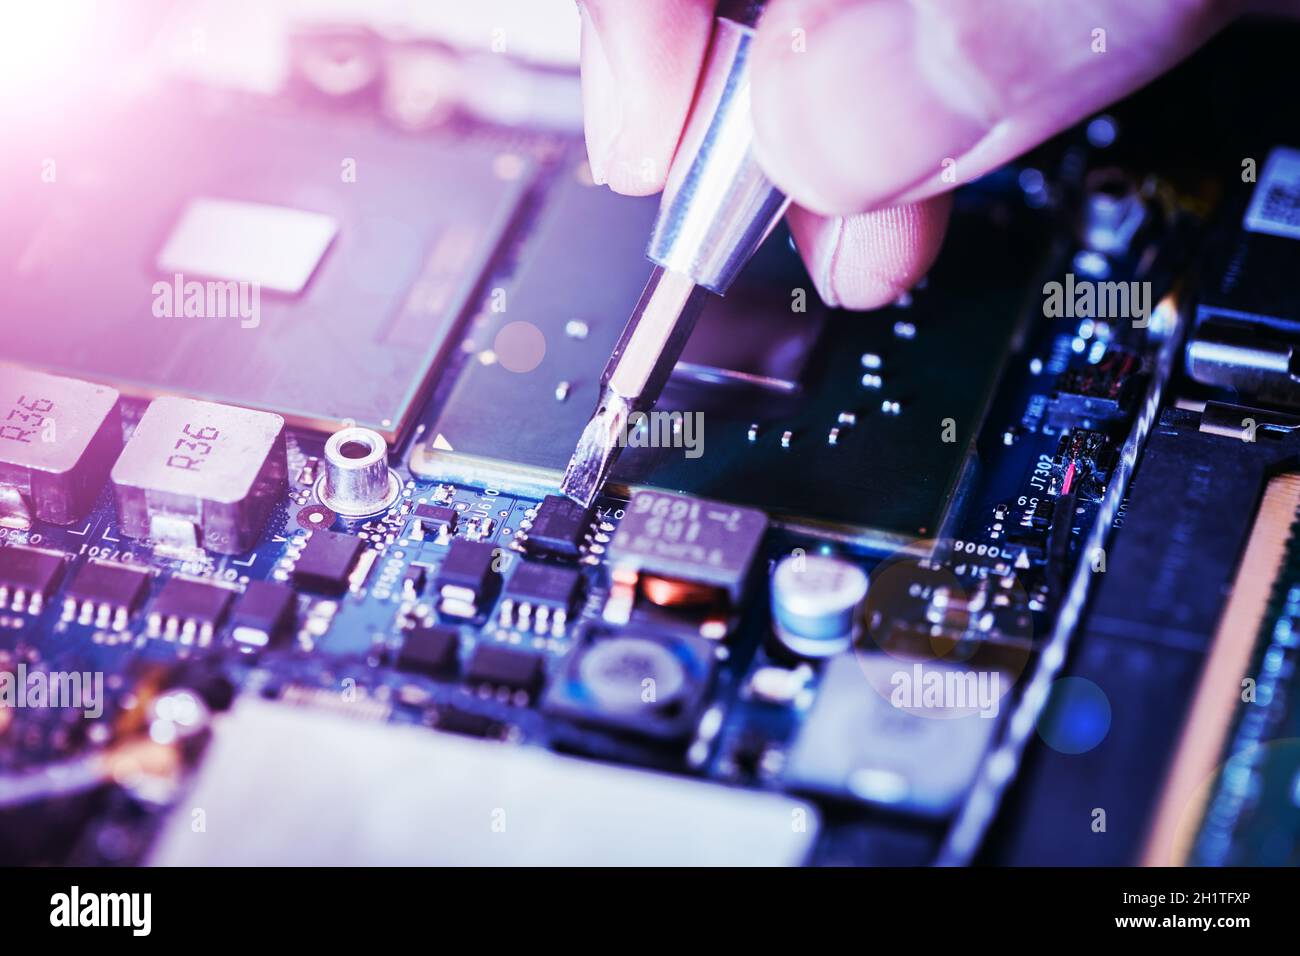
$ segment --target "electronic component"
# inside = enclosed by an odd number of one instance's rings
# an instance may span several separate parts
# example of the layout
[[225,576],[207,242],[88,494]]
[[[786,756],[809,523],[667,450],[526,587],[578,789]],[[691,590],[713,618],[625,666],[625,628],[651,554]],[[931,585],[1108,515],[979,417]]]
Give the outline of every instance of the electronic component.
[[506,585],[504,595],[499,608],[499,619],[502,626],[559,638],[565,634],[569,618],[577,602],[582,579],[577,569],[521,561]]
[[1300,149],[1278,145],[1269,151],[1254,185],[1224,205],[1226,213],[1211,234],[1197,296],[1194,330],[1186,345],[1186,367],[1191,378],[1208,385],[1231,388],[1259,402],[1300,406],[1294,363],[1295,350],[1300,344],[1300,313],[1294,292],[1294,277],[1300,270],[1300,192]]
[[84,518],[104,484],[113,461],[123,442],[118,392],[111,388],[0,364],[0,526],[26,530],[34,519],[66,526]]
[[64,560],[62,554],[13,545],[0,549],[0,610],[37,615],[41,613],[63,574]]
[[[804,863],[820,832],[817,808],[785,795],[726,788],[676,775],[657,774],[563,756],[539,748],[513,747],[401,725],[382,725],[315,709],[287,707],[245,696],[215,725],[213,743],[197,773],[193,791],[166,821],[147,862],[154,866],[216,865],[633,865],[772,866]],[[189,807],[197,806],[232,825],[219,841],[194,829]],[[493,807],[507,808],[509,840],[482,822]]]
[[746,689],[753,698],[767,703],[789,705],[797,701],[805,691],[813,675],[811,667],[805,663],[793,669],[774,666],[764,666],[755,670],[746,685]]
[[526,530],[525,549],[531,553],[570,558],[579,556],[585,541],[590,532],[591,514],[589,509],[563,496],[548,495],[540,503]]
[[186,398],[162,397],[151,402],[111,472],[122,532],[130,537],[148,539],[169,550],[189,551],[199,547],[224,554],[242,554],[256,545],[269,514],[287,488],[287,469],[283,419],[276,415]]
[[589,633],[580,647],[567,660],[563,674],[553,683],[544,703],[545,711],[583,723],[662,740],[679,740],[687,736],[695,725],[705,695],[710,688],[714,665],[713,648],[707,641],[687,635],[637,633],[601,628]]
[[272,646],[293,626],[296,607],[296,597],[291,589],[273,581],[258,580],[250,582],[236,604],[231,620],[231,637],[240,645],[251,648],[264,648]]
[[473,738],[499,740],[507,733],[507,726],[495,718],[468,710],[453,703],[444,703],[437,706],[432,724],[440,730]]
[[1055,385],[1055,396],[1049,411],[1049,422],[1056,427],[1068,427],[1077,423],[1098,424],[1114,420],[1123,416],[1132,396],[1137,394],[1142,364],[1140,358],[1132,352],[1124,349],[1112,348],[1105,353],[1099,362],[1067,369],[1058,376]]
[[294,585],[305,590],[334,595],[343,593],[348,587],[350,577],[365,547],[363,542],[357,538],[338,532],[317,531],[312,533],[294,565],[292,579]]
[[506,688],[532,695],[541,687],[545,676],[544,658],[539,654],[506,646],[490,644],[479,644],[471,655],[466,672],[466,681],[472,684]]
[[214,633],[221,625],[236,594],[228,588],[203,581],[173,577],[167,580],[151,603],[147,619],[147,633],[152,637],[159,637],[184,644],[209,645]]
[[65,592],[62,617],[66,621],[103,629],[122,630],[147,593],[149,573],[121,564],[92,560],[78,568]]
[[[299,427],[330,431],[348,418],[394,441],[408,423],[435,363],[450,345],[451,332],[532,178],[531,160],[514,154],[507,175],[496,165],[501,147],[470,138],[416,141],[382,124],[342,124],[328,111],[201,111],[182,94],[159,97],[145,106],[154,135],[129,139],[106,151],[101,137],[71,135],[60,140],[60,162],[87,175],[60,179],[60,189],[24,192],[17,203],[2,203],[14,251],[39,241],[45,253],[24,264],[24,281],[0,287],[0,314],[26,317],[6,329],[5,355],[26,363],[106,382],[135,397],[169,393],[202,397],[278,413]],[[151,188],[123,213],[120,183],[147,182]],[[251,168],[227,143],[276,160]],[[331,175],[322,179],[321,156],[336,157]],[[18,252],[13,251],[4,268],[18,268]],[[274,257],[254,254],[273,241]]]
[[608,551],[615,570],[679,579],[716,588],[736,604],[740,602],[751,564],[768,523],[765,515],[759,511],[718,502],[655,491],[641,490],[633,495]]
[[865,571],[841,558],[799,553],[782,558],[771,576],[771,607],[774,631],[783,646],[798,656],[813,658],[828,657],[849,649],[858,629],[862,603],[867,593],[868,579]]
[[422,594],[427,583],[427,569],[420,565],[412,565],[407,568],[403,574],[402,581],[402,589],[403,597],[409,599],[417,598]]
[[435,677],[447,677],[455,674],[459,663],[459,633],[452,627],[417,625],[404,633],[402,646],[396,658],[396,665],[399,670]]
[[452,543],[437,572],[435,586],[440,599],[437,607],[441,613],[459,618],[473,618],[486,611],[495,597],[499,583],[498,564],[499,549],[488,543],[456,539]]
[[255,284],[263,290],[293,295],[302,293],[338,232],[338,223],[332,216],[263,203],[245,202],[199,196],[187,203],[157,256],[156,269],[162,275],[178,274]]
[[454,508],[442,505],[419,504],[413,509],[412,513],[419,536],[437,536],[444,532],[451,534],[455,532],[458,518],[458,514]]
[[326,442],[324,448],[325,468],[314,490],[322,503],[336,513],[351,518],[363,518],[381,513],[395,502],[400,492],[400,480],[389,468],[387,462],[387,445],[382,436],[373,430],[357,427],[348,427],[334,433]]
[[[892,548],[938,532],[1000,373],[1021,306],[1019,288],[1026,288],[1044,248],[1037,222],[1019,220],[1002,243],[988,243],[988,221],[974,215],[953,225],[964,255],[941,258],[926,287],[909,299],[910,341],[893,335],[892,324],[825,320],[817,342],[802,341],[792,330],[806,321],[818,325],[817,304],[798,259],[778,232],[728,294],[766,303],[782,319],[762,322],[749,354],[766,357],[793,345],[796,360],[726,367],[720,376],[700,371],[734,362],[715,350],[670,380],[651,422],[664,427],[675,415],[682,428],[655,427],[652,433],[672,436],[636,447],[631,433],[608,486],[615,494],[646,487],[681,491],[763,509],[784,525],[819,531],[831,528]],[[505,290],[510,310],[484,317],[471,336],[475,353],[485,355],[509,323],[527,323],[541,331],[546,353],[528,376],[514,373],[497,361],[468,361],[409,462],[416,476],[538,497],[553,491],[595,403],[600,374],[647,279],[643,245],[654,215],[654,201],[615,196],[563,176],[532,237],[538,254],[525,258]],[[953,440],[916,442],[916,422],[939,423],[953,418]],[[868,373],[883,380],[883,390],[864,395],[862,355],[887,356],[886,367]],[[807,290],[808,312],[790,320],[791,291]],[[577,317],[582,335],[570,334],[576,313],[569,289],[588,283]],[[755,416],[751,375],[764,378],[762,412]],[[711,302],[697,322],[695,337],[710,336]],[[874,414],[883,401],[898,402],[901,414]],[[845,411],[857,416],[852,428],[838,424]],[[978,326],[960,320],[974,311],[983,317]],[[826,440],[830,427],[841,429],[833,445]],[[790,449],[781,449],[781,435],[791,433]]]
[[1074,494],[1088,500],[1098,500],[1105,491],[1105,474],[1109,468],[1111,454],[1107,437],[1100,432],[1084,429],[1073,429],[1060,437],[1052,463],[1054,474],[1048,493],[1064,496]]
[[[848,653],[828,660],[812,710],[800,729],[783,776],[785,784],[794,790],[859,801],[929,818],[941,818],[953,813],[970,785],[999,722],[996,717],[1000,693],[1009,690],[997,672],[979,674],[939,661],[915,662],[880,653],[858,654]],[[945,699],[945,688],[961,691],[961,702]],[[936,681],[941,689],[930,698],[926,687]]]

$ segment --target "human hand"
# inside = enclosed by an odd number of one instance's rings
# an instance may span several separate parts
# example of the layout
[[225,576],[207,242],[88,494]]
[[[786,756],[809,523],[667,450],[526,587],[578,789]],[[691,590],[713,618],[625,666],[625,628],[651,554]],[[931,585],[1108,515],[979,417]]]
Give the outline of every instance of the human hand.
[[[758,158],[774,183],[794,200],[786,218],[820,294],[828,304],[865,310],[889,303],[925,275],[939,251],[950,210],[949,190],[994,169],[1154,78],[1203,43],[1247,4],[1240,0],[770,0],[758,28],[752,71],[752,102]],[[641,196],[660,191],[684,125],[712,27],[714,0],[578,0],[582,19],[582,84],[587,145],[594,180],[621,193]]]

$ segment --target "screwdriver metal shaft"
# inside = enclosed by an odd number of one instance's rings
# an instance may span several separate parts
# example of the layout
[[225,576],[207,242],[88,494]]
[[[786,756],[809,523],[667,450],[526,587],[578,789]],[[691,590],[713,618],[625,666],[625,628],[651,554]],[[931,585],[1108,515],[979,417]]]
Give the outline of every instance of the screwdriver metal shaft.
[[589,507],[605,484],[626,441],[631,416],[653,407],[684,348],[709,292],[722,295],[785,211],[789,200],[772,185],[754,159],[750,93],[749,56],[762,3],[747,0],[721,4],[693,106],[669,174],[646,256],[657,265],[602,375],[600,400],[582,434],[562,480],[562,493]]

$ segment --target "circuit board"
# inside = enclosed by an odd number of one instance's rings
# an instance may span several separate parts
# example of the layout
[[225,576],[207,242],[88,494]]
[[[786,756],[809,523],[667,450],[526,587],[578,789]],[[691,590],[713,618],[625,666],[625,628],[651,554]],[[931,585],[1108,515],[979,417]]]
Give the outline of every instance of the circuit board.
[[[1236,196],[1209,170],[1190,176],[1123,138],[1152,119],[1152,93],[959,190],[945,251],[925,282],[890,306],[861,317],[819,307],[787,234],[777,232],[726,300],[710,305],[660,407],[669,429],[629,454],[592,509],[558,496],[558,479],[595,396],[601,370],[650,269],[641,254],[655,205],[594,186],[576,136],[457,120],[431,130],[395,132],[367,107],[297,94],[179,118],[174,100],[156,107],[194,162],[147,158],[164,185],[107,261],[88,264],[84,286],[37,262],[33,285],[0,285],[0,306],[35,319],[5,343],[0,368],[0,741],[0,859],[31,864],[603,863],[814,864],[1293,862],[1300,851],[1300,813],[1286,787],[1297,765],[1292,632],[1299,608],[1294,498],[1281,497],[1282,541],[1252,564],[1268,581],[1234,673],[1266,688],[1267,715],[1241,707],[1203,719],[1192,699],[1246,548],[1269,480],[1293,466],[1292,420],[1279,410],[1252,412],[1271,439],[1246,446],[1210,426],[1254,393],[1183,377],[1182,353],[1195,321],[1193,275],[1208,238],[1235,232]],[[256,324],[157,309],[159,295],[187,297],[183,272],[232,279],[221,270],[264,228],[293,246],[297,273],[281,261]],[[15,197],[24,230],[56,218],[52,251],[121,212],[92,178],[73,222],[45,198]],[[234,130],[301,147],[292,163],[268,171],[216,149]],[[1206,764],[1179,742],[1193,719],[1211,720],[1223,739]],[[148,361],[150,306],[180,338],[167,361]],[[365,193],[343,176],[307,173],[313,154],[355,158]],[[192,217],[241,238],[218,252],[192,245]],[[1202,795],[1177,790],[1178,767],[1203,778],[1229,764]],[[1127,298],[1119,309],[1074,293],[1100,287]],[[1228,47],[1174,81],[1194,85]],[[425,164],[418,195],[394,185]],[[102,313],[85,311],[86,288],[103,289]],[[103,315],[130,325],[116,342]],[[797,291],[815,301],[789,315]]]

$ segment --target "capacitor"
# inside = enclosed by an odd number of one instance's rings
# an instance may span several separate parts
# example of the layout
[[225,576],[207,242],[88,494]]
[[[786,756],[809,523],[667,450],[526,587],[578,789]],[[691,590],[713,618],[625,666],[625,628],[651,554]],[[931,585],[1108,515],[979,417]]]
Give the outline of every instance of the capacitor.
[[808,658],[828,657],[849,649],[856,633],[860,607],[868,589],[868,577],[862,569],[840,558],[796,553],[785,557],[778,563],[772,575],[771,604],[774,632],[784,646],[798,656]]
[[328,438],[324,451],[325,468],[316,486],[317,495],[321,503],[344,517],[368,517],[384,511],[394,503],[400,491],[400,481],[387,465],[387,442],[374,430],[353,426],[342,429]]

